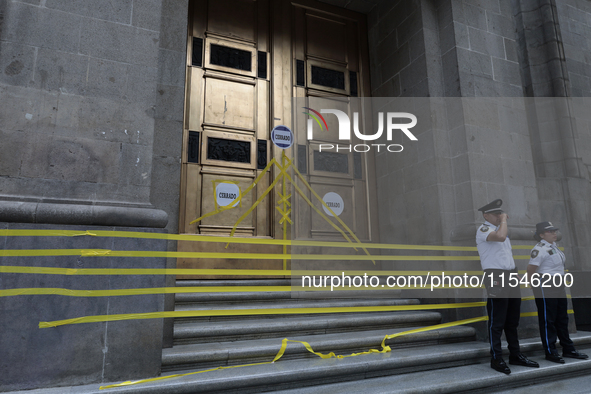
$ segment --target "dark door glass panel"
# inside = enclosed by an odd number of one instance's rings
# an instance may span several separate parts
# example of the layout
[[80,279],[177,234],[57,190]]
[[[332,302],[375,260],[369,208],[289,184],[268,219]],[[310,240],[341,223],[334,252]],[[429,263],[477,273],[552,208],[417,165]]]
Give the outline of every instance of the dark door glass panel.
[[251,71],[252,67],[252,52],[215,44],[210,44],[210,63],[216,65],[246,71]]
[[217,160],[244,163],[250,163],[251,151],[251,146],[250,142],[244,141],[231,140],[208,137],[207,154],[207,158],[213,160]]
[[305,86],[305,68],[304,61],[300,60],[296,60],[296,82],[297,86]]
[[314,169],[317,171],[322,171],[342,173],[349,173],[348,164],[348,155],[344,154],[330,152],[326,152],[314,151]]
[[188,152],[188,162],[193,163],[199,163],[199,152],[200,148],[199,143],[199,132],[193,131],[189,131]]
[[311,66],[312,78],[312,83],[323,86],[344,90],[345,88],[345,79],[344,72],[324,68],[316,66]]

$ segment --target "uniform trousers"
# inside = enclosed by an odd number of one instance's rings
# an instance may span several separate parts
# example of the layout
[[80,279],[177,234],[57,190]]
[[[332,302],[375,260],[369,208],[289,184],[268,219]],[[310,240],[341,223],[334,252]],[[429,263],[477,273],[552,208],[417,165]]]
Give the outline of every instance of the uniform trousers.
[[495,281],[496,288],[487,286],[487,291],[489,296],[487,301],[488,323],[488,332],[491,349],[491,354],[493,358],[502,357],[501,337],[504,330],[508,346],[511,355],[516,356],[520,354],[520,347],[518,337],[518,328],[520,316],[521,295],[519,287],[509,287],[509,273],[518,272],[515,270],[508,271],[500,270],[484,270],[487,275],[492,271],[497,279],[497,275],[505,275],[504,286],[499,288],[500,280]]
[[559,289],[553,288],[534,288],[535,301],[538,311],[538,320],[541,340],[543,344],[546,354],[556,354],[556,340],[559,339],[564,352],[570,352],[575,350],[574,344],[569,335],[568,328],[567,300],[564,288]]
[[511,355],[518,355],[520,351],[517,329],[519,325],[521,298],[488,298],[487,302],[488,322],[488,333],[490,341],[491,351],[492,358],[496,358],[502,356],[501,337],[504,330],[508,344],[508,348]]

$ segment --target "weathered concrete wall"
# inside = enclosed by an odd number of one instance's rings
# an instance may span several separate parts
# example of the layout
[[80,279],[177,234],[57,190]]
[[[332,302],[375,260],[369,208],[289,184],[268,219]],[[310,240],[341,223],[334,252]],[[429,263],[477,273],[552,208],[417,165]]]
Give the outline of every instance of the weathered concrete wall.
[[[160,374],[163,331],[163,319],[135,320],[74,324],[40,329],[38,323],[88,316],[156,312],[164,310],[164,296],[160,294],[148,295],[89,297],[54,295],[23,295],[0,298],[0,382],[0,391],[8,391],[155,377]],[[59,288],[82,290],[106,290],[163,287],[165,280],[163,275],[122,276],[118,275],[55,275],[3,273],[0,278],[0,289]],[[20,249],[55,249],[93,249],[166,251],[166,240],[87,236],[61,237],[0,236],[0,246],[3,250]],[[2,256],[0,266],[56,267],[74,270],[90,268],[106,269],[125,268],[165,268],[166,258],[118,257],[50,256],[22,257]],[[86,231],[137,231],[137,228],[40,225],[0,223],[1,230],[40,229]],[[150,232],[163,232],[163,230],[143,230]]]
[[[588,229],[591,187],[589,172],[591,137],[588,119],[583,110],[587,101],[580,99],[538,101],[535,105],[527,106],[533,157],[540,207],[539,218],[559,223],[564,233],[562,244],[567,248],[568,266],[577,269],[587,269],[590,265],[586,258],[591,235]],[[586,95],[590,60],[589,41],[585,35],[589,24],[589,5],[585,2],[542,0],[520,0],[513,3],[516,17],[520,59],[526,95],[536,97],[578,97]]]
[[[564,228],[562,245],[566,247],[570,269],[588,269],[590,207],[589,156],[591,150],[589,116],[584,114],[585,101],[532,101],[523,97],[543,97],[586,96],[589,88],[590,8],[586,2],[551,0],[418,0],[409,2],[382,2],[369,13],[371,72],[374,96],[430,96],[465,97],[461,100],[448,102],[443,108],[431,107],[431,125],[434,116],[444,125],[422,133],[416,146],[408,146],[409,152],[397,155],[379,154],[376,160],[380,207],[389,211],[380,217],[381,234],[386,234],[382,242],[462,245],[473,244],[475,227],[483,219],[476,208],[496,198],[502,198],[510,215],[511,236],[514,244],[533,244],[531,237],[535,222],[552,219]],[[525,268],[526,261],[518,261],[519,268]],[[447,268],[467,269],[462,264]]]
[[[591,220],[591,155],[591,120],[588,112],[589,104],[589,99],[576,99],[566,102],[566,112],[576,120],[568,124],[560,123],[566,135],[562,138],[569,149],[565,155],[570,164],[566,166],[569,170],[569,175],[567,192],[569,220],[572,224],[571,231],[572,244],[576,246],[572,254],[574,268],[587,271],[591,269],[591,262],[587,257],[591,251],[591,231],[589,227]],[[556,2],[557,19],[559,23],[566,68],[565,72],[569,82],[571,97],[591,98],[591,3],[586,1],[560,0]]]
[[[375,97],[428,97],[431,88],[434,96],[440,83],[437,72],[440,68],[436,29],[437,20],[430,11],[427,2],[415,1],[380,2],[368,15],[372,93]],[[403,144],[404,152],[397,154],[382,151],[376,154],[376,169],[378,189],[378,201],[380,208],[380,242],[441,244],[441,223],[439,219],[440,206],[437,187],[439,174],[436,170],[439,155],[435,150],[435,133],[424,124],[414,130],[420,142],[402,141],[392,141]],[[422,112],[423,120],[430,117],[428,109]]]
[[[166,229],[172,233],[178,233],[178,222],[187,36],[188,0],[138,0],[75,2],[64,0],[36,0],[23,2],[10,0],[0,2],[0,147],[0,221],[30,224],[40,229],[45,224],[128,226]],[[169,346],[172,340],[172,321],[164,321],[164,345]],[[166,310],[173,310],[175,296],[167,296]],[[166,267],[174,269],[177,260],[169,259]],[[174,286],[174,277],[167,277],[166,286]],[[176,243],[170,242],[167,250],[176,250]],[[102,369],[93,365],[92,376]],[[47,261],[59,266],[62,261]],[[150,247],[142,243],[136,247]]]
[[178,198],[170,199],[170,194],[179,190],[186,32],[187,2],[122,0],[114,5],[106,1],[76,2],[57,0],[38,0],[25,2],[5,1],[0,4],[0,93],[3,103],[0,112],[0,199],[44,203],[135,207],[140,209],[163,208],[171,219],[168,229],[177,232]]
[[[391,65],[385,62],[374,64],[372,70],[374,95],[459,97],[454,100],[442,100],[439,105],[432,102],[428,111],[418,118],[428,125],[415,145],[405,144],[405,152],[395,155],[380,154],[376,160],[380,209],[389,207],[389,216],[380,215],[381,234],[387,234],[383,242],[415,244],[474,245],[475,230],[483,218],[476,209],[495,198],[502,198],[511,217],[514,243],[531,243],[531,230],[536,222],[539,211],[535,176],[523,93],[511,1],[434,1],[424,0],[411,2],[396,2],[398,9],[387,17],[388,11],[376,9],[370,14],[370,43],[379,42],[371,48],[376,62],[386,55],[388,46],[402,53],[403,63]],[[449,262],[436,267],[441,269],[478,270],[480,264],[472,262]],[[535,324],[524,323],[524,335],[536,335]],[[389,42],[379,33],[380,29],[392,29]],[[413,44],[406,48],[406,34],[413,36]],[[448,319],[470,317],[461,311]],[[494,97],[514,97],[509,100],[495,100]],[[412,21],[413,29],[406,26],[407,21]]]
[[557,0],[556,5],[557,17],[560,27],[560,31],[568,75],[571,86],[571,97],[591,97],[591,3],[587,1],[565,0]]
[[[538,207],[528,131],[524,121],[525,106],[522,101],[508,102],[506,106],[493,101],[489,107],[478,101],[477,107],[464,107],[470,100],[458,101],[444,109],[433,109],[433,113],[447,118],[441,128],[424,133],[415,147],[399,155],[378,155],[376,166],[384,190],[380,193],[385,204],[387,196],[395,196],[389,220],[385,220],[384,227],[392,242],[449,244],[451,233],[455,231],[455,241],[462,241],[457,236],[464,224],[472,227],[482,219],[475,210],[486,202],[499,197],[514,205],[514,225],[533,226]],[[374,95],[407,96],[487,97],[521,97],[523,92],[517,53],[517,44],[510,0],[485,1],[425,1],[384,2],[370,13],[370,44],[373,61],[372,78]],[[391,56],[397,63],[388,62]],[[522,124],[513,124],[519,118]]]

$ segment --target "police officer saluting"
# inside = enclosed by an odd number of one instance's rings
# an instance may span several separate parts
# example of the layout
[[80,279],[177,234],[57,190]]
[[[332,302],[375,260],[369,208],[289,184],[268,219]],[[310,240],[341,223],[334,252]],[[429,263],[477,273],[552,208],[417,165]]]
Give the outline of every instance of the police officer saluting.
[[[541,222],[536,225],[536,231],[534,238],[539,242],[531,251],[530,260],[527,271],[530,282],[537,272],[539,281],[535,280],[536,286],[532,285],[538,312],[539,329],[547,360],[558,363],[565,363],[564,359],[558,354],[555,343],[558,336],[563,350],[562,356],[579,359],[588,359],[587,355],[576,351],[573,342],[569,337],[566,293],[564,287],[564,264],[566,259],[564,253],[558,249],[556,243],[558,236],[558,229],[549,222]],[[558,281],[556,276],[560,277]]]
[[483,213],[485,223],[477,229],[476,241],[482,267],[485,273],[485,281],[488,297],[487,302],[488,322],[487,326],[491,349],[491,368],[509,375],[511,371],[502,357],[501,338],[504,329],[510,354],[509,359],[509,364],[533,367],[539,367],[538,363],[530,360],[524,355],[520,351],[517,329],[519,324],[521,299],[519,284],[513,287],[509,285],[510,274],[518,272],[513,258],[510,240],[507,235],[508,231],[507,223],[508,215],[501,210],[502,200],[498,199],[478,209]]

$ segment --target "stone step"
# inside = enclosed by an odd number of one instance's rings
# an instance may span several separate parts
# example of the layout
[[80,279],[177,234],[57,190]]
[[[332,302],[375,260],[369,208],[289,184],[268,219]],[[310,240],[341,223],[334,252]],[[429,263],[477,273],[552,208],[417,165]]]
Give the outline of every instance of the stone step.
[[176,287],[195,287],[206,286],[210,287],[217,286],[215,287],[236,286],[290,286],[291,282],[291,279],[243,279],[239,280],[233,279],[225,279],[227,280],[220,279],[188,280],[176,280]]
[[[163,371],[180,371],[189,369],[213,367],[270,361],[274,358],[281,347],[283,338],[308,342],[315,351],[326,353],[333,352],[343,355],[375,349],[381,349],[381,344],[385,336],[419,327],[399,327],[359,332],[331,333],[316,335],[285,336],[271,339],[247,340],[231,342],[204,343],[188,345],[181,345],[168,349],[163,349],[162,367]],[[386,345],[393,347],[425,346],[429,345],[463,341],[471,341],[475,339],[475,330],[470,327],[453,327],[431,331],[406,335],[387,340]],[[302,358],[319,358],[307,350],[303,344],[289,342],[282,360]]]
[[[306,300],[311,301],[323,299],[345,300],[350,299],[403,299],[400,295],[400,291],[390,290],[366,292],[357,291],[321,292],[314,292],[298,293],[287,291],[255,291],[251,292],[247,291],[241,292],[226,291],[222,292],[209,292],[179,293],[175,294],[175,303],[181,305],[190,303],[195,304],[215,302],[231,302],[280,300],[292,301],[296,302],[302,300]],[[226,289],[231,289],[231,287],[226,287]]]
[[[270,299],[266,301],[257,300],[255,301],[248,300],[229,302],[186,303],[175,305],[175,311],[229,310],[275,309],[310,308],[317,312],[324,308],[341,307],[386,306],[411,305],[418,305],[420,302],[416,299],[365,299]],[[246,314],[238,316],[217,316],[195,317],[186,317],[176,318],[174,322],[201,321],[218,321],[258,319],[261,315]],[[266,315],[270,318],[282,318],[293,314],[282,314]],[[331,315],[331,313],[320,313],[323,315]],[[311,313],[308,315],[314,315],[317,313]]]
[[504,389],[491,391],[492,393],[515,394],[531,394],[532,392],[543,393],[558,393],[581,394],[588,394],[590,391],[590,379],[587,371],[583,376],[570,375],[567,379],[560,376],[561,379],[557,381],[555,380],[548,383],[537,383],[535,384],[513,389]]
[[[388,299],[401,298],[402,291],[393,289],[356,290],[322,291],[309,291],[305,292],[297,291],[287,291],[273,288],[277,286],[290,286],[291,279],[263,279],[229,280],[185,280],[176,282],[177,287],[222,287],[229,290],[222,292],[205,292],[183,293],[175,294],[175,304],[182,304],[192,303],[193,304],[219,302],[263,301],[283,299],[287,301],[329,299],[358,299],[383,298]],[[269,291],[246,291],[236,292],[230,290],[237,287],[246,287],[249,286],[255,286],[269,289]]]
[[[489,393],[522,394],[535,392],[544,393],[589,393],[591,380],[589,376],[591,372],[591,360],[579,360],[567,359],[566,364],[558,364],[547,361],[542,355],[529,357],[540,364],[540,368],[532,368],[509,365],[512,371],[510,375],[501,374],[491,369],[487,359],[475,365],[465,366],[399,375],[323,385],[305,388],[271,391],[277,394],[322,394],[326,393],[355,394],[362,392],[369,392],[373,394],[403,393],[407,394],[432,393]],[[587,343],[587,347],[580,347],[580,351],[590,354],[591,346]]]
[[368,330],[382,328],[391,328],[417,326],[438,324],[441,319],[441,314],[437,312],[422,311],[418,312],[411,311],[405,312],[332,314],[328,315],[286,316],[282,319],[271,319],[267,318],[251,319],[246,322],[242,320],[205,323],[201,322],[185,323],[177,323],[174,328],[174,336],[175,344],[241,340],[282,337],[293,335],[321,334],[341,332]]
[[[382,393],[428,393],[491,392],[538,383],[544,384],[551,380],[557,381],[565,377],[591,374],[591,360],[578,360],[568,359],[564,365],[557,364],[544,360],[542,346],[538,339],[526,339],[521,341],[522,351],[540,364],[540,368],[512,366],[512,374],[508,376],[492,370],[489,365],[490,357],[487,343],[477,341],[402,349],[396,349],[386,354],[374,354],[338,359],[325,359],[315,358],[292,360],[280,360],[276,363],[217,370],[109,389],[109,393],[175,394],[192,393],[252,393],[287,391],[283,393],[298,394],[314,393],[347,393],[339,390],[339,385],[360,383],[353,392]],[[100,383],[85,386],[63,387],[50,393],[104,394],[106,390],[99,390]],[[591,332],[580,332],[571,336],[578,350],[591,354]],[[25,394],[39,394],[48,391],[32,390]],[[385,384],[384,389],[380,388],[379,383]]]
[[275,299],[271,298],[267,301],[243,299],[238,301],[229,302],[178,303],[174,306],[176,311],[204,310],[225,309],[258,309],[263,308],[267,309],[286,308],[316,308],[316,309],[333,307],[354,306],[378,306],[401,305],[420,305],[419,299],[366,299],[362,298],[358,299]]

